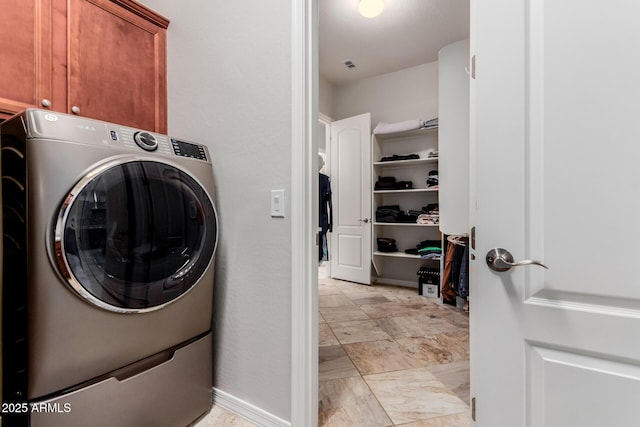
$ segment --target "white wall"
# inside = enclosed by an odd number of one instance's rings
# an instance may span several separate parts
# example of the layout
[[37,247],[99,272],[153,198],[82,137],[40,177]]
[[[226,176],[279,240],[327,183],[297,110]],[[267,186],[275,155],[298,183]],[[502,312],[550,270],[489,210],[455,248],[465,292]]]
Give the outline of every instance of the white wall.
[[438,116],[438,62],[432,62],[391,73],[360,80],[350,84],[336,87],[333,96],[333,119],[341,119],[368,112],[372,113],[372,125],[374,128],[379,121],[392,122],[414,119],[430,119]]
[[216,181],[216,205],[219,214],[220,236],[216,262],[214,332],[214,387],[285,420],[290,420],[291,376],[291,277],[290,254],[291,226],[289,218],[270,218],[269,197],[270,189],[285,189],[290,195],[291,169],[291,1],[265,2],[242,0],[191,0],[186,2],[170,0],[141,0],[148,6],[171,20],[168,32],[168,82],[169,134],[208,145],[210,149]]
[[333,117],[333,101],[335,89],[335,86],[325,79],[319,76],[319,112],[329,117]]

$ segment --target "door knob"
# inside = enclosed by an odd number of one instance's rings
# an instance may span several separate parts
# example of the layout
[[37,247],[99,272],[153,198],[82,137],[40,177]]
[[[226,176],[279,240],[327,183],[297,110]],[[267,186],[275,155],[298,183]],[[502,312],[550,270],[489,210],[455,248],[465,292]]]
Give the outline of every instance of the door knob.
[[72,106],[71,110],[73,114],[79,114],[80,112],[80,108],[77,106]]
[[505,249],[501,248],[496,248],[489,251],[486,256],[486,262],[489,267],[490,268],[495,271],[502,272],[507,271],[514,267],[529,265],[537,265],[549,269],[546,265],[539,261],[533,260],[526,260],[515,262],[511,253]]
[[358,221],[365,223],[365,224],[369,222],[369,219],[367,218],[363,219],[359,219]]

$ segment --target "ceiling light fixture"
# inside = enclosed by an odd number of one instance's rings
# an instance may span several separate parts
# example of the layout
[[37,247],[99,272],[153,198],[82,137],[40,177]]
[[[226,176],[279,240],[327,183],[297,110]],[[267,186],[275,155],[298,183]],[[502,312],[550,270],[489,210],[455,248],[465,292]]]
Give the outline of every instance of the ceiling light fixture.
[[384,8],[384,4],[383,0],[360,0],[358,8],[360,14],[367,18],[372,18],[377,16],[381,13]]

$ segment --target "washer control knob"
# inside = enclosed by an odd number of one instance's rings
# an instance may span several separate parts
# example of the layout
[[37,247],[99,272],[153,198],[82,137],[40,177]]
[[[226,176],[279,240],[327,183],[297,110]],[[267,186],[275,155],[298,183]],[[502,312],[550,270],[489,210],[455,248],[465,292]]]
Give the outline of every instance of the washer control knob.
[[158,147],[158,143],[156,138],[151,134],[147,132],[136,132],[134,135],[134,140],[138,146],[147,151],[155,151]]

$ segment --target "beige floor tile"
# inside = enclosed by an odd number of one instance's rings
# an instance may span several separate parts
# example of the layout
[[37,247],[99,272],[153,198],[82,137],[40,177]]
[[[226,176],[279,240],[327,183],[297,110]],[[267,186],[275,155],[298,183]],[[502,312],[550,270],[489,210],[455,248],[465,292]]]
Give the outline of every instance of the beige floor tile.
[[425,368],[417,369],[398,371],[364,376],[365,380],[389,416],[395,424],[404,424],[421,420],[436,418],[444,416],[468,412],[469,406],[452,393]]
[[366,305],[384,303],[393,301],[383,295],[379,294],[375,292],[369,292],[367,293],[352,293],[346,294],[353,303],[357,305]]
[[324,319],[327,323],[331,323],[348,321],[357,320],[369,320],[369,318],[364,311],[362,311],[359,307],[355,305],[350,306],[328,307],[320,308],[320,313]]
[[341,344],[381,340],[392,338],[379,326],[376,320],[353,320],[355,321],[338,322],[336,323],[328,322],[334,334]]
[[345,306],[351,306],[356,305],[349,298],[342,294],[337,295],[319,295],[319,307],[322,308],[336,307]]
[[330,295],[342,295],[342,293],[339,288],[340,287],[336,284],[332,283],[327,284],[319,283],[318,288],[318,292],[319,296]]
[[449,332],[454,333],[460,328],[438,317],[426,315],[411,316],[395,317],[377,319],[381,327],[390,335],[395,338],[399,337],[422,336],[434,336],[440,333],[444,333]]
[[463,413],[434,418],[427,420],[421,420],[406,424],[402,424],[398,426],[402,427],[471,427],[471,415],[467,412]]
[[425,366],[425,362],[412,356],[409,352],[392,339],[382,340],[349,344],[345,344],[344,347],[349,356],[362,375],[393,371],[411,369]]
[[339,281],[339,288],[344,294],[355,293],[375,293],[380,291],[376,286],[372,285],[371,286],[362,284],[344,281]]
[[339,342],[333,333],[331,329],[327,323],[323,323],[319,325],[319,346],[322,347],[328,346],[339,345]]
[[388,302],[390,303],[385,303],[359,306],[371,319],[389,317],[403,317],[413,315],[428,315],[433,308],[426,304],[419,303]]
[[458,337],[452,337],[446,334],[441,333],[433,337],[411,337],[397,338],[396,341],[400,346],[416,358],[424,362],[429,366],[439,364],[443,364],[462,360],[465,361],[469,360],[468,342]]
[[447,364],[435,365],[427,367],[430,373],[431,373],[450,390],[462,400],[469,405],[470,403],[470,377],[469,362],[465,360]]
[[354,377],[323,381],[319,382],[319,426],[344,427],[354,427],[359,426],[368,427],[389,426],[393,424],[362,378]]
[[438,314],[440,317],[461,328],[468,329],[469,325],[469,314],[465,312],[458,310],[451,306],[446,306],[447,310],[442,313]]
[[358,376],[360,375],[358,371],[345,351],[343,347],[338,345],[319,348],[319,379],[320,381]]
[[214,405],[210,412],[203,418],[200,421],[193,425],[193,427],[257,427],[256,425],[242,418],[223,408]]

